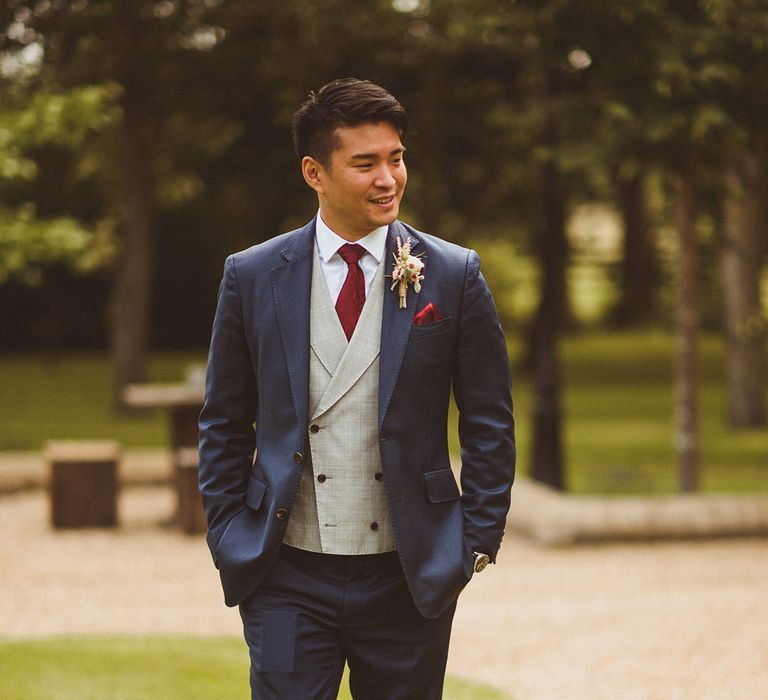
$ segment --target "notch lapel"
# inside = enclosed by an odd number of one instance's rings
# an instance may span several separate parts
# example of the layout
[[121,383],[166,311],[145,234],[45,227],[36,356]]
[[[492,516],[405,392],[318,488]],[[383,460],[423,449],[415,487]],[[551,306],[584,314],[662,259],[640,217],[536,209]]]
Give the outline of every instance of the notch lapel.
[[[407,286],[406,309],[400,309],[398,296],[395,291],[390,291],[391,282],[387,281],[383,306],[380,348],[379,401],[379,429],[382,426],[404,355],[416,306],[416,295],[411,285]],[[384,263],[387,267],[388,274],[391,270],[397,250],[397,237],[403,242],[410,236],[413,250],[420,244],[397,219],[389,228]]]
[[315,219],[293,235],[281,252],[286,262],[271,269],[271,278],[276,314],[288,370],[289,379],[294,406],[299,426],[306,425],[308,417],[309,335],[309,314],[312,271],[312,252],[315,239]]

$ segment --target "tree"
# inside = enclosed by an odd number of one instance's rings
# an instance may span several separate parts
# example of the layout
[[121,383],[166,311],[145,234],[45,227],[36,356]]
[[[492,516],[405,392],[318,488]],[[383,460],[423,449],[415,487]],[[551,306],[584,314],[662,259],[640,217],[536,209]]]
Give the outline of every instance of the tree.
[[699,468],[698,393],[698,377],[697,338],[699,323],[696,242],[696,195],[691,182],[681,174],[674,181],[675,216],[678,240],[677,289],[677,349],[676,372],[676,446],[678,454],[678,469],[681,490],[685,492],[695,491],[698,484]]
[[766,319],[761,302],[761,275],[768,248],[768,211],[765,197],[768,169],[767,140],[768,136],[768,59],[765,48],[765,38],[768,32],[768,5],[748,0],[713,0],[702,4],[708,24],[713,28],[708,49],[717,92],[714,97],[723,125],[721,142],[724,155],[722,195],[722,274],[724,297],[724,325],[727,352],[726,371],[729,421],[734,427],[763,427],[768,420],[766,397],[768,390],[768,338]]
[[618,298],[608,320],[616,326],[629,326],[651,321],[658,312],[658,291],[662,279],[660,262],[647,200],[646,181],[653,168],[658,167],[660,154],[655,131],[657,125],[655,80],[658,74],[658,43],[662,30],[663,13],[661,3],[653,1],[629,2],[623,0],[606,4],[595,4],[591,8],[595,18],[592,31],[585,32],[582,46],[590,63],[587,69],[589,82],[588,99],[592,102],[594,118],[588,136],[595,156],[590,172],[606,181],[607,192],[620,212],[623,226],[623,249],[618,274]]
[[611,313],[612,323],[622,326],[629,326],[652,321],[657,310],[658,289],[661,277],[660,262],[653,234],[648,207],[645,169],[633,169],[629,172],[615,172],[613,180],[617,205],[620,210],[624,233],[620,275],[619,298]]
[[33,10],[15,1],[6,6],[4,54],[18,57],[36,46],[40,54],[36,72],[29,80],[29,90],[69,90],[106,85],[115,97],[119,112],[113,142],[107,146],[108,156],[116,158],[117,168],[102,162],[102,173],[111,186],[112,212],[116,215],[120,240],[113,298],[113,346],[116,374],[116,399],[126,383],[144,379],[150,329],[155,247],[155,152],[151,144],[153,136],[157,136],[175,91],[175,67],[185,63],[180,57],[187,49],[210,48],[209,42],[217,43],[215,30],[202,24],[207,5],[198,2],[144,4],[123,0],[95,3],[86,1],[67,3],[39,3]]
[[527,356],[533,379],[533,429],[531,472],[533,478],[557,489],[565,488],[564,453],[562,431],[562,374],[559,351],[559,339],[570,317],[566,274],[569,257],[569,246],[565,229],[572,195],[588,166],[589,158],[582,149],[585,124],[593,115],[593,105],[586,96],[586,85],[582,70],[590,64],[583,61],[580,48],[590,25],[589,10],[576,3],[543,2],[537,8],[507,9],[503,14],[514,44],[519,46],[520,77],[517,83],[525,90],[522,110],[526,114],[528,126],[522,136],[529,144],[526,160],[530,174],[530,189],[534,194],[533,214],[537,223],[532,226],[532,243],[541,271],[538,305],[529,330]]
[[726,373],[727,379],[728,417],[732,425],[743,427],[758,427],[766,424],[766,390],[768,386],[768,367],[766,363],[766,321],[760,297],[762,273],[768,235],[764,196],[766,189],[765,169],[766,161],[764,144],[760,142],[754,150],[735,153],[729,158],[725,174],[726,191],[723,198],[723,237],[722,272],[724,291],[725,328],[727,348]]
[[12,278],[31,285],[39,284],[47,269],[54,265],[65,265],[81,274],[89,274],[109,264],[114,256],[114,238],[110,218],[83,221],[70,211],[49,212],[44,216],[39,215],[36,203],[28,198],[40,171],[30,153],[54,149],[70,154],[79,150],[86,150],[95,136],[112,127],[113,115],[109,91],[98,88],[77,89],[63,93],[39,92],[24,105],[10,84],[3,84],[0,90],[4,98],[0,114],[0,183],[4,184],[5,196],[0,199],[0,285]]

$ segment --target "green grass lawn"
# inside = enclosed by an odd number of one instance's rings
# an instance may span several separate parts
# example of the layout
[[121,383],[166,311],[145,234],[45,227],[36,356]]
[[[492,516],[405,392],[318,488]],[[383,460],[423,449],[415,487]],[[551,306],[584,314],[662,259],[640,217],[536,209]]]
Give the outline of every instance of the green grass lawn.
[[[678,489],[674,440],[673,358],[675,350],[673,337],[659,333],[648,332],[614,335],[596,334],[573,338],[566,342],[564,352],[566,453],[569,461],[568,486],[571,491],[584,493],[625,492],[672,492]],[[714,336],[704,336],[700,343],[700,391],[699,410],[702,466],[701,486],[704,491],[735,491],[768,490],[768,429],[745,431],[732,430],[727,426],[724,381],[724,353],[722,341]],[[521,431],[521,454],[527,455],[528,430]],[[528,405],[523,405],[519,414],[528,418]],[[521,391],[521,400],[526,401],[529,395]]]
[[[67,354],[58,357],[36,356],[8,356],[0,358],[0,405],[0,450],[40,449],[47,439],[116,439],[128,447],[163,446],[167,444],[168,432],[165,414],[161,411],[138,412],[128,416],[120,415],[114,410],[111,360],[106,354]],[[153,381],[170,382],[182,380],[187,364],[205,362],[205,353],[158,353],[151,359],[150,376]]]
[[[143,700],[230,700],[249,697],[248,680],[248,653],[243,641],[235,638],[143,637],[67,637],[38,640],[0,640],[0,696],[5,700]],[[504,700],[505,695],[484,686],[448,678],[445,689],[445,700]],[[350,699],[345,679],[339,699]]]
[[[591,333],[567,338],[563,345],[564,377],[565,448],[568,488],[575,493],[667,493],[677,490],[674,444],[672,371],[674,350],[673,337],[658,331],[615,333]],[[65,355],[59,360],[42,357],[0,357],[0,450],[39,449],[48,438],[115,438],[128,447],[166,445],[167,429],[163,412],[121,417],[112,410],[110,365],[106,355]],[[707,491],[768,490],[768,430],[732,431],[725,424],[724,361],[722,342],[715,336],[703,336],[700,350],[701,391],[700,397],[702,488]],[[530,426],[531,393],[529,379],[518,372],[513,377],[520,471],[527,472]],[[153,358],[150,375],[157,381],[180,380],[188,363],[205,361],[204,354],[162,353]],[[512,339],[511,348],[513,360],[520,355],[520,346]],[[454,431],[451,439],[454,449],[458,446]]]

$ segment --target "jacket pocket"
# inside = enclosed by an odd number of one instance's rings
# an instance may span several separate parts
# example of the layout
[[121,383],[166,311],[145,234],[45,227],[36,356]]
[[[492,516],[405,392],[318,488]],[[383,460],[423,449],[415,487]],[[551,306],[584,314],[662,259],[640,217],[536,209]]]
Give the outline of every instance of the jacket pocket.
[[412,326],[410,335],[411,339],[416,339],[449,331],[453,325],[453,317],[447,317],[439,320]]
[[251,475],[247,489],[245,501],[247,506],[256,512],[261,507],[267,487],[267,483],[253,475]]
[[440,503],[456,500],[461,496],[451,468],[432,471],[424,474],[428,500],[432,503]]

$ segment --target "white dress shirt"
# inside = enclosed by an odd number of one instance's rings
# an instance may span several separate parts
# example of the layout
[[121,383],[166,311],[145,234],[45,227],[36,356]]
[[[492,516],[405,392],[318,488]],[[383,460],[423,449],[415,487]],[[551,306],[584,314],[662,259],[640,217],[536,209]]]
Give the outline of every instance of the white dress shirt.
[[[338,253],[340,246],[351,242],[344,239],[334,232],[327,226],[318,211],[316,223],[316,239],[321,266],[332,301],[334,306],[347,275],[348,266]],[[366,252],[360,259],[358,263],[363,272],[365,280],[366,299],[370,291],[370,287],[385,251],[388,226],[385,225],[374,230],[355,243],[365,248]]]

